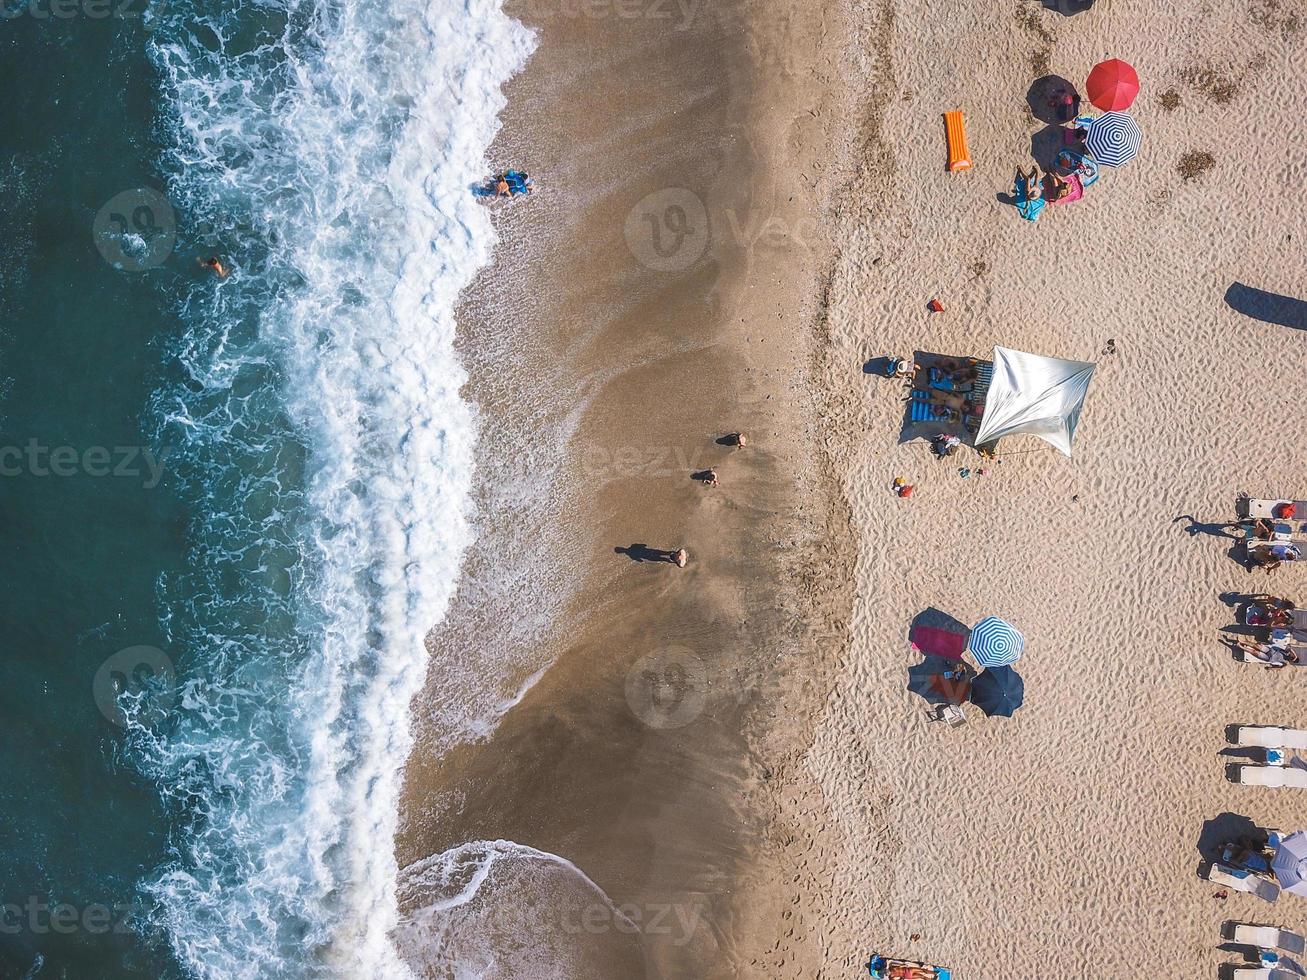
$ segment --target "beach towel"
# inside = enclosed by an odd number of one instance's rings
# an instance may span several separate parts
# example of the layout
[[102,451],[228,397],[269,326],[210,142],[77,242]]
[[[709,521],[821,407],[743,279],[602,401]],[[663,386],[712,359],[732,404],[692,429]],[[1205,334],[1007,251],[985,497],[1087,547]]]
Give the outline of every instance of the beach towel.
[[910,638],[922,653],[960,661],[967,644],[967,637],[941,628],[917,625],[912,628]]
[[1042,198],[1028,199],[1022,181],[1015,181],[1014,188],[1015,205],[1023,218],[1030,221],[1036,221],[1046,202]]
[[1073,173],[1066,177],[1069,187],[1068,193],[1059,199],[1050,201],[1051,204],[1061,204],[1068,203],[1080,200],[1083,196],[1083,184],[1080,175]]

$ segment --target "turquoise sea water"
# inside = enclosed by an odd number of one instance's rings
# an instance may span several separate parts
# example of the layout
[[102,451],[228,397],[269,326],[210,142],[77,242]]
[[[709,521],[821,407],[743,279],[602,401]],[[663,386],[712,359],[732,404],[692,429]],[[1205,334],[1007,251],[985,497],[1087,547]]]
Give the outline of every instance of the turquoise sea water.
[[[1,0],[5,229],[0,248],[0,516],[6,529],[2,714],[0,977],[407,977],[390,935],[397,921],[393,851],[400,769],[410,747],[408,708],[429,667],[422,637],[444,615],[471,532],[466,504],[476,427],[453,348],[455,300],[494,245],[488,219],[467,191],[496,129],[501,83],[525,61],[532,39],[489,1],[169,3],[142,8],[121,1],[57,6]],[[221,282],[196,262],[214,252],[234,270]]]
[[[122,759],[124,731],[98,710],[92,687],[98,669],[116,651],[138,645],[166,648],[156,597],[158,578],[183,566],[189,506],[166,476],[153,486],[145,466],[122,466],[126,454],[143,448],[142,421],[165,372],[160,348],[176,327],[166,310],[166,292],[149,278],[118,273],[101,258],[92,239],[91,226],[100,206],[123,189],[159,182],[154,138],[156,78],[143,49],[141,23],[100,19],[42,20],[25,13],[0,22],[0,76],[6,94],[0,105],[6,152],[0,171],[7,222],[0,243],[0,445],[8,449],[0,478],[0,511],[4,525],[2,624],[0,791],[0,875],[5,913],[0,941],[0,976],[157,977],[171,974],[166,943],[131,927],[141,908],[137,887],[143,872],[167,861],[163,804],[152,783]],[[159,276],[190,274],[176,257]],[[53,470],[48,452],[67,446]],[[103,447],[112,462],[105,468],[96,447]]]

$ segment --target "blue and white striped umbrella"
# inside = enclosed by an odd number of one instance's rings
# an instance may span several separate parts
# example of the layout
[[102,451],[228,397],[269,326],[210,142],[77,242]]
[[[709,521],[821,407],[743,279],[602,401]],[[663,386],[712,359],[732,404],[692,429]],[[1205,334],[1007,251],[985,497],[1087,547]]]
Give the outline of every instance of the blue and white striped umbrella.
[[977,661],[983,666],[989,668],[1010,665],[1019,659],[1024,647],[1024,637],[1020,632],[1004,620],[992,616],[983,620],[973,628],[970,638],[968,648]]
[[1125,112],[1113,111],[1096,118],[1091,122],[1085,144],[1097,163],[1117,168],[1132,159],[1140,148],[1142,133],[1136,121]]

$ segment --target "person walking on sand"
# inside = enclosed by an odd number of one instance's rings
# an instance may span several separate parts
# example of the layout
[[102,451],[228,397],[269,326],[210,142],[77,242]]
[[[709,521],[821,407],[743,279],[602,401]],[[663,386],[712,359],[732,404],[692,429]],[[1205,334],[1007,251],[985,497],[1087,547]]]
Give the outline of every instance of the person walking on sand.
[[688,551],[681,547],[671,554],[670,560],[680,568],[686,567],[688,560]]
[[724,437],[726,444],[738,447],[746,447],[748,444],[748,439],[745,433],[736,432],[738,433],[731,433]]
[[714,487],[718,486],[718,475],[714,469],[709,469],[702,472],[702,482],[705,486]]
[[215,273],[220,279],[224,279],[228,276],[229,272],[225,267],[217,256],[211,256],[206,259],[202,258],[196,259],[202,266],[209,269]]

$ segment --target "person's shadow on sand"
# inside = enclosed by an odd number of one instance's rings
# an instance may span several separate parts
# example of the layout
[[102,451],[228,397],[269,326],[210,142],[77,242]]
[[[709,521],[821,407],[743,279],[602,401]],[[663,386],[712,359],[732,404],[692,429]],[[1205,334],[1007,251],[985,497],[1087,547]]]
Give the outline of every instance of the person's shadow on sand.
[[655,549],[643,543],[635,543],[628,547],[615,547],[614,551],[618,554],[624,554],[634,562],[660,562],[675,563],[676,550],[667,549]]
[[1241,537],[1231,532],[1227,523],[1200,522],[1193,515],[1183,514],[1173,519],[1173,524],[1182,521],[1190,522],[1183,530],[1193,538],[1201,534],[1241,541]]

